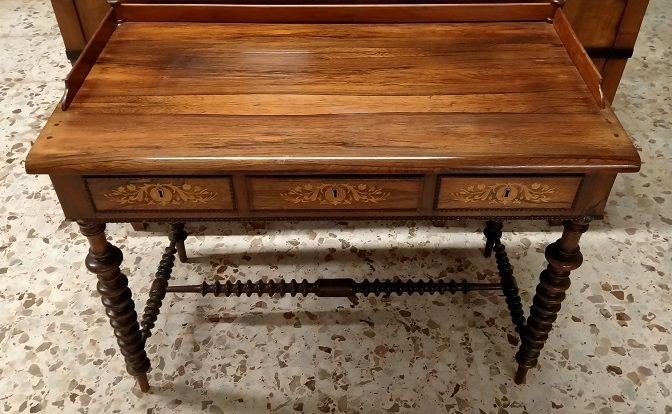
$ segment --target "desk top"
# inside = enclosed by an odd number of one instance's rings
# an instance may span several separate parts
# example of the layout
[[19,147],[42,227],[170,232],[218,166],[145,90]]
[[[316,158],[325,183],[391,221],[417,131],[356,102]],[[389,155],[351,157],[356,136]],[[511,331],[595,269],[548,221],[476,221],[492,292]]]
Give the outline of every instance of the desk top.
[[404,23],[397,18],[370,22],[349,16],[347,21],[307,23],[303,20],[268,22],[210,21],[185,17],[150,21],[119,9],[111,13],[71,73],[63,106],[56,109],[30,153],[26,168],[33,173],[207,173],[233,171],[340,172],[433,170],[438,171],[468,171],[509,170],[537,172],[607,170],[615,172],[638,170],[640,161],[632,142],[600,95],[597,74],[561,15],[551,24],[544,21],[497,21],[455,22],[456,18],[424,19]]

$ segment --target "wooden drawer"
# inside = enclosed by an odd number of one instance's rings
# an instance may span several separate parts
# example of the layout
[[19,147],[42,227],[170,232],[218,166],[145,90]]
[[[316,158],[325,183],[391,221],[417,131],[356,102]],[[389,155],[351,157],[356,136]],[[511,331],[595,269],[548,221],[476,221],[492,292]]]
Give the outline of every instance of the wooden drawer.
[[436,208],[441,210],[452,209],[567,209],[571,208],[582,180],[581,176],[526,177],[506,176],[502,177],[484,176],[477,177],[471,176],[445,176],[440,179]]
[[336,178],[332,177],[324,178],[311,177],[307,178],[273,177],[250,177],[248,183],[252,210],[411,210],[419,208],[422,188],[422,179],[418,177],[390,178]]
[[173,177],[134,177],[96,178],[90,177],[85,179],[94,207],[99,211],[119,211],[140,210],[163,211],[188,210],[232,210],[234,206],[231,187],[231,180],[227,177],[205,178]]

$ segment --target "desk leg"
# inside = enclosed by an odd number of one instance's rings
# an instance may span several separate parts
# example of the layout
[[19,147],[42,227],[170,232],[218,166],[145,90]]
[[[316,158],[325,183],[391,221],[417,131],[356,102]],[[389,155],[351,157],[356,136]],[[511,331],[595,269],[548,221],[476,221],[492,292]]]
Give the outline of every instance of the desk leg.
[[502,236],[502,232],[503,224],[501,221],[487,221],[486,226],[483,232],[486,238],[486,243],[483,255],[487,258],[491,257],[492,252],[496,242],[500,240]]
[[88,270],[97,275],[98,281],[97,290],[101,295],[101,299],[108,316],[122,354],[125,359],[127,370],[131,375],[135,376],[141,390],[146,393],[149,389],[147,374],[150,368],[150,362],[145,351],[144,343],[142,339],[131,291],[128,287],[128,279],[119,269],[123,259],[123,255],[120,249],[107,242],[105,234],[105,224],[100,223],[78,222],[81,232],[89,241],[90,249],[85,262]]
[[170,229],[170,234],[169,236],[170,240],[176,239],[176,247],[178,255],[180,262],[184,263],[188,261],[188,257],[186,253],[185,245],[185,241],[188,235],[188,234],[184,229],[184,223],[172,223]]
[[556,319],[566,292],[570,285],[570,272],[578,268],[582,263],[583,258],[579,248],[579,241],[582,233],[587,232],[589,220],[568,220],[563,222],[564,230],[561,238],[547,247],[545,254],[548,264],[547,268],[541,273],[527,322],[522,332],[520,348],[516,355],[518,366],[515,382],[521,384],[525,383],[526,375],[529,369],[537,366],[538,358]]

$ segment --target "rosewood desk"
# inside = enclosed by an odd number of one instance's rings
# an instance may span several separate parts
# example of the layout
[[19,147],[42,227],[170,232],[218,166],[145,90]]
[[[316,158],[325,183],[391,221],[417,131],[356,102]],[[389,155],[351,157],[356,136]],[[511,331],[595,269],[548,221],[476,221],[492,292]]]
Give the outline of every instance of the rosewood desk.
[[[451,293],[481,289],[502,290],[516,330],[521,338],[516,383],[524,382],[527,371],[535,366],[570,283],[569,274],[583,262],[578,243],[590,220],[601,218],[616,174],[639,170],[639,155],[602,95],[599,74],[573,33],[561,8],[562,2],[476,4],[292,6],[199,4],[146,4],[128,1],[115,3],[67,78],[65,96],[34,144],[26,163],[28,173],[49,174],[67,219],[77,221],[91,246],[85,264],[98,278],[98,289],[130,374],[136,377],[142,391],[147,391],[150,362],[144,350],[167,292],[189,292],[227,296],[246,294],[344,296],[359,294]],[[180,286],[168,285],[176,255],[184,262],[185,221],[237,220],[364,219],[374,218],[487,219],[485,256],[494,251],[501,281],[495,284],[444,281],[320,279],[316,281],[234,282]],[[170,241],[160,263],[140,322],[122,270],[122,252],[105,239],[105,222],[171,222]],[[546,249],[547,268],[542,272],[529,314],[525,319],[512,268],[501,240],[503,220],[563,220],[563,236]]]

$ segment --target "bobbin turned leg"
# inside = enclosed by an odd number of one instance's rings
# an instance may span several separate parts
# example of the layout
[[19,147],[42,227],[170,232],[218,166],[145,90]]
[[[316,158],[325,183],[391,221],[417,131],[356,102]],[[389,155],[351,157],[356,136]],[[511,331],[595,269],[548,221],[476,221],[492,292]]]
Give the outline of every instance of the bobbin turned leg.
[[185,247],[185,241],[187,237],[188,233],[184,229],[184,223],[172,223],[171,225],[169,239],[177,241],[175,246],[177,250],[179,260],[183,263],[187,262],[188,260]]
[[583,258],[579,248],[579,241],[582,234],[589,228],[589,219],[583,220],[568,220],[563,222],[564,230],[561,238],[547,247],[545,254],[548,266],[541,274],[527,322],[522,331],[520,348],[516,355],[518,366],[515,382],[521,384],[525,383],[527,371],[536,366],[541,351],[556,319],[566,292],[570,285],[570,272],[578,268],[582,263]]
[[501,239],[502,233],[503,223],[496,221],[487,221],[486,226],[483,232],[486,238],[486,243],[484,251],[484,257],[488,258],[491,256],[495,242]]
[[124,259],[120,249],[107,242],[105,235],[105,224],[100,223],[78,222],[81,233],[87,237],[90,245],[90,249],[85,262],[88,270],[97,275],[98,281],[97,288],[114,332],[121,352],[125,359],[127,371],[135,377],[140,388],[144,393],[149,390],[147,374],[150,368],[150,362],[145,351],[144,343],[142,339],[131,291],[128,287],[128,278],[118,269]]

